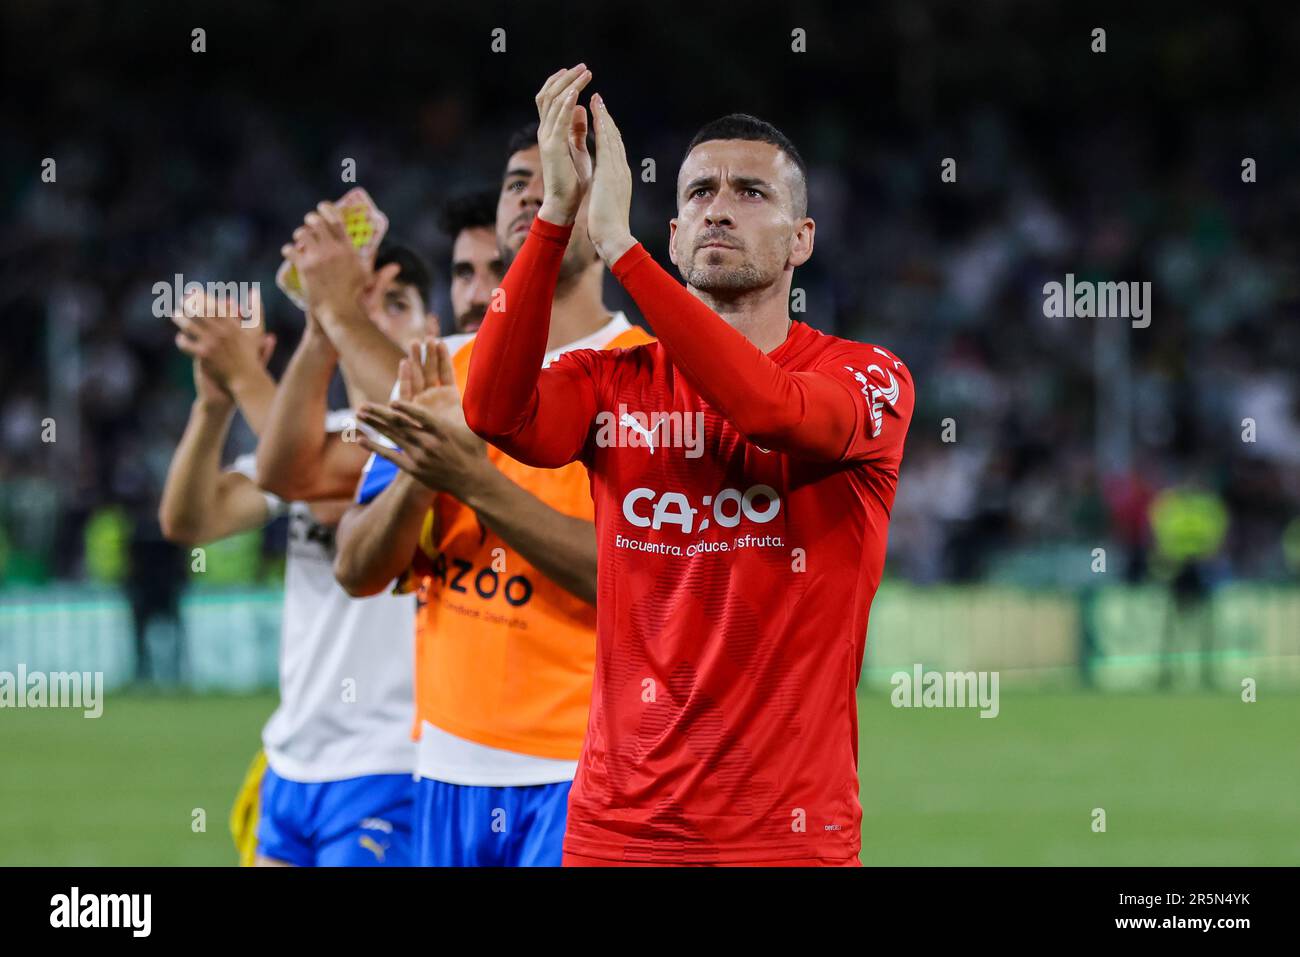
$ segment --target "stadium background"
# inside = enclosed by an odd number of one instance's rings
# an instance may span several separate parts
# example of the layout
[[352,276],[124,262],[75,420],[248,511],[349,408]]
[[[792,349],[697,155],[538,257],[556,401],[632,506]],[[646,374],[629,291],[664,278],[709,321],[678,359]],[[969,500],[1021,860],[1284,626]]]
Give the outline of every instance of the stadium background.
[[[1087,12],[1011,3],[663,5],[314,3],[290,17],[259,4],[7,4],[0,37],[6,94],[0,139],[0,670],[103,670],[109,693],[99,720],[66,711],[0,711],[0,864],[233,863],[224,816],[273,705],[284,528],[209,547],[205,574],[189,575],[185,553],[162,543],[155,517],[159,490],[193,395],[188,365],[151,309],[155,281],[261,281],[283,369],[302,321],[273,286],[279,246],[314,202],[341,194],[340,163],[349,156],[400,238],[429,258],[441,279],[434,304],[445,319],[448,240],[437,231],[438,202],[457,189],[497,180],[508,130],[531,117],[534,90],[554,68],[585,58],[624,131],[631,157],[655,159],[657,182],[636,184],[633,230],[663,262],[676,166],[694,128],[725,111],[752,111],[785,129],[809,160],[817,254],[796,276],[813,326],[887,345],[908,362],[919,388],[860,693],[864,863],[1295,864],[1300,855],[1300,393],[1297,17],[1269,6],[1095,5]],[[914,665],[1000,671],[1001,713],[891,708],[889,676]],[[1064,277],[1152,281],[1153,322],[1044,318],[1041,286]],[[139,680],[133,648],[137,620],[154,650],[158,672]],[[1170,584],[1190,560],[1203,584],[1175,603]],[[253,437],[238,423],[227,452],[251,450]],[[1108,833],[1090,831],[1093,807],[1107,808]],[[1242,678],[1258,681],[1258,703],[1241,703]],[[57,159],[57,183],[40,182],[42,158]],[[957,159],[957,183],[940,182],[942,158]],[[1091,29],[1107,29],[1107,52],[1091,53]],[[206,29],[207,53],[190,52],[192,28]],[[1242,158],[1257,160],[1258,183],[1242,183]],[[791,52],[793,28],[807,31],[807,53]],[[490,52],[495,27],[506,30],[506,53]],[[45,418],[56,421],[57,441],[41,441]],[[1169,524],[1150,520],[1162,492]],[[192,830],[193,809],[206,810],[206,831]]]

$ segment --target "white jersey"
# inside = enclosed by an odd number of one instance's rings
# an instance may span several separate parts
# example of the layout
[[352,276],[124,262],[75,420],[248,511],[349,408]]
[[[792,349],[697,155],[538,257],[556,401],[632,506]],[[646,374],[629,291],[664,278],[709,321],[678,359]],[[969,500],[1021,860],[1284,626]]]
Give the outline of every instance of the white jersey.
[[[334,579],[334,527],[317,522],[306,502],[285,503],[268,494],[272,515],[288,513],[289,525],[279,663],[280,704],[263,730],[263,746],[270,767],[279,776],[298,782],[332,781],[374,774],[413,773],[416,747],[411,738],[413,719],[414,595],[382,595],[354,600]],[[327,431],[337,432],[354,423],[350,410],[329,413]],[[243,456],[233,469],[255,477],[253,456]]]

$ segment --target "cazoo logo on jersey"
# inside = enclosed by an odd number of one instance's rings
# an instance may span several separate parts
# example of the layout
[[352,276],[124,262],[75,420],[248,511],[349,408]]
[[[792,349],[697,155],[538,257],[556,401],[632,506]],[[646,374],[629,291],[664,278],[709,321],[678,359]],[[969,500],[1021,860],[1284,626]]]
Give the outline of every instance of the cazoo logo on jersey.
[[[713,495],[704,495],[696,508],[685,492],[660,492],[644,487],[635,488],[624,496],[622,508],[624,518],[633,526],[659,530],[665,525],[676,525],[686,534],[707,530],[712,523],[725,528],[736,528],[744,520],[762,525],[776,518],[781,508],[781,500],[774,488],[760,483],[743,491],[733,488],[725,488]],[[703,515],[697,524],[695,517]]]

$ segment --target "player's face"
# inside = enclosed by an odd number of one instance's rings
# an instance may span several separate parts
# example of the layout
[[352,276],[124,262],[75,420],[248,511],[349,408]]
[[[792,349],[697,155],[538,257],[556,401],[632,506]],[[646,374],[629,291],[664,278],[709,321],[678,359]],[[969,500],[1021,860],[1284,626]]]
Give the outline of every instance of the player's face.
[[811,222],[796,206],[800,180],[797,168],[779,148],[769,143],[737,140],[720,140],[701,143],[689,153],[678,175],[678,216],[670,224],[670,256],[690,286],[725,297],[771,286],[779,280],[786,269],[801,265],[811,253]]
[[483,319],[491,300],[492,291],[498,286],[504,274],[504,267],[495,232],[490,226],[462,229],[453,243],[450,297],[457,330],[462,333],[469,333],[477,330]]
[[[512,155],[508,161],[497,211],[497,236],[503,261],[507,268],[517,254],[540,207],[544,196],[539,148],[535,146]],[[578,210],[570,240],[561,266],[560,279],[564,280],[578,274],[600,258],[587,234],[588,193]]]
[[411,340],[421,338],[428,332],[437,333],[437,323],[433,316],[427,313],[422,297],[416,287],[394,282],[385,291],[377,311],[371,313],[371,318],[388,338],[404,350]]

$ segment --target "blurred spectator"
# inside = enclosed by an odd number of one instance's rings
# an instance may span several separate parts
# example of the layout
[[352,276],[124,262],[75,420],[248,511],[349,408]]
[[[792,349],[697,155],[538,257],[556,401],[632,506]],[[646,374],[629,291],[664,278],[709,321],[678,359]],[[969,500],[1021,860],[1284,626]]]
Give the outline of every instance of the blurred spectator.
[[[889,347],[910,365],[919,395],[893,516],[887,573],[924,581],[1005,576],[1066,581],[1079,553],[1113,541],[1130,582],[1146,575],[1152,497],[1183,480],[1192,451],[1214,466],[1207,477],[1227,512],[1223,573],[1265,579],[1289,576],[1282,531],[1300,511],[1300,327],[1296,321],[1300,207],[1293,125],[1296,88],[1280,82],[1221,100],[1207,96],[1257,62],[1286,53],[1290,32],[1267,18],[1223,31],[1218,14],[1145,22],[1143,44],[1115,44],[1100,72],[1054,47],[1070,15],[1032,8],[1049,41],[1010,37],[1001,16],[950,2],[923,17],[880,20],[848,9],[808,26],[821,44],[800,66],[763,52],[761,34],[729,38],[727,68],[706,83],[695,70],[662,70],[665,36],[651,23],[596,68],[634,155],[656,159],[657,179],[636,184],[633,227],[663,262],[679,152],[697,125],[730,109],[755,111],[785,128],[812,165],[810,212],[818,221],[816,254],[796,276],[813,326]],[[399,235],[441,264],[449,251],[437,228],[438,203],[458,187],[498,177],[507,133],[530,113],[535,86],[556,64],[513,58],[509,71],[482,70],[480,55],[442,36],[433,12],[410,9],[406,28],[367,63],[364,84],[337,84],[337,66],[317,53],[350,42],[348,7],[317,5],[308,31],[268,31],[259,6],[232,5],[223,43],[237,36],[242,57],[159,55],[177,21],[128,7],[115,14],[42,4],[9,11],[40,49],[11,48],[11,67],[34,77],[1,126],[0,201],[12,228],[0,241],[0,573],[3,579],[86,576],[76,546],[86,522],[114,502],[154,500],[193,389],[168,322],[151,314],[153,283],[187,279],[260,281],[286,356],[303,320],[272,286],[280,245],[318,199],[343,193],[338,164],[347,156]],[[1044,316],[1042,285],[1066,276],[1152,282],[1152,325]],[[672,29],[676,61],[705,63],[718,52],[710,30]],[[612,11],[589,25],[595,47],[638,30]],[[275,87],[248,66],[274,60],[299,82]],[[1259,183],[1242,183],[1239,164],[1246,153],[1260,157]],[[477,30],[495,14],[465,8],[458,29]],[[54,415],[60,440],[43,445],[39,422]],[[251,448],[252,435],[236,426],[228,455]],[[58,158],[57,185],[39,179],[44,156]],[[940,179],[941,158],[957,158],[956,182]],[[332,95],[309,103],[298,92],[315,84]],[[543,25],[522,11],[521,33]],[[630,305],[611,281],[610,304]]]

